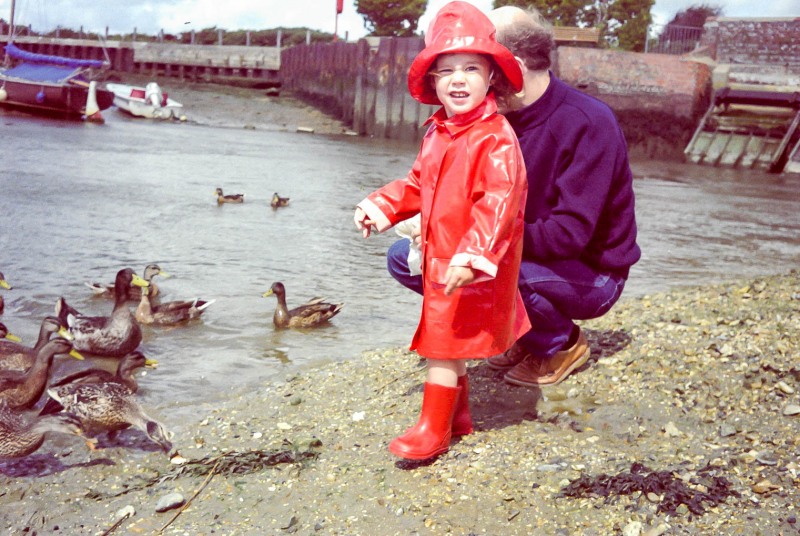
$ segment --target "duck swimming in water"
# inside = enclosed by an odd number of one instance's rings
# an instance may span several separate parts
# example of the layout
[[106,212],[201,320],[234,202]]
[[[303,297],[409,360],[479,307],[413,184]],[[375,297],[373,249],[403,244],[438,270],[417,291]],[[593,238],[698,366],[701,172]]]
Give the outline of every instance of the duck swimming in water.
[[167,302],[156,305],[151,304],[148,294],[147,289],[143,288],[140,302],[136,310],[135,315],[136,320],[142,324],[173,325],[199,317],[215,300],[208,301],[197,298],[193,300]]
[[157,366],[157,361],[149,359],[140,351],[135,351],[121,358],[117,367],[116,374],[104,369],[94,368],[84,369],[50,382],[49,388],[55,388],[68,385],[112,383],[118,383],[126,387],[135,393],[138,389],[138,383],[134,374],[135,370],[145,367],[150,368]]
[[42,320],[37,341],[33,347],[28,347],[17,342],[6,339],[0,339],[0,370],[12,370],[25,371],[33,364],[39,351],[51,338],[52,334],[57,334],[62,338],[69,340],[73,340],[72,336],[65,325],[57,318],[53,316],[47,316]]
[[222,188],[216,188],[217,203],[219,205],[227,203],[244,203],[244,194],[238,194],[224,195]]
[[[162,270],[158,264],[148,264],[143,271],[143,279],[149,282],[149,295],[153,298],[160,294],[160,289],[153,279],[157,275],[165,278],[170,277],[168,273]],[[95,296],[114,298],[115,283],[100,284],[102,283],[87,282],[84,284],[91,289]],[[126,300],[131,301],[139,301],[141,297],[141,287],[135,286],[127,287]]]
[[275,191],[271,200],[271,207],[274,208],[284,207],[288,205],[290,198],[288,197],[282,197]]
[[126,289],[132,285],[147,287],[149,283],[134,273],[132,269],[126,268],[118,272],[115,281],[115,303],[110,316],[85,316],[69,306],[63,298],[59,298],[56,305],[56,315],[62,322],[66,322],[74,339],[74,345],[77,350],[103,357],[121,357],[135,350],[141,342],[142,338],[141,328],[126,304]]
[[334,304],[325,302],[323,298],[315,298],[304,304],[289,310],[286,303],[286,293],[284,285],[280,282],[276,282],[261,296],[265,297],[274,295],[277,299],[277,306],[273,316],[273,322],[276,327],[283,328],[287,327],[294,328],[309,328],[318,326],[327,322],[341,310],[344,304]]

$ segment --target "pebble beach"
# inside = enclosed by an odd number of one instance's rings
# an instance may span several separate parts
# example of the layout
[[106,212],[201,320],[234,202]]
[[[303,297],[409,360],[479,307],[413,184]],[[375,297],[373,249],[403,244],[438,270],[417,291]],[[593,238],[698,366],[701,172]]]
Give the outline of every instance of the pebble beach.
[[[0,529],[4,534],[347,535],[475,534],[498,535],[789,535],[800,531],[800,274],[792,272],[622,299],[605,317],[581,323],[593,350],[589,362],[558,386],[535,389],[506,385],[501,374],[477,360],[469,367],[475,433],[453,441],[450,452],[427,462],[402,462],[387,452],[388,442],[417,420],[425,372],[419,357],[403,348],[378,349],[196,405],[190,418],[170,419],[170,407],[157,408],[160,419],[173,434],[174,450],[167,456],[135,431],[124,432],[116,443],[102,442],[91,452],[79,437],[57,436],[28,458],[0,461]],[[323,134],[347,133],[339,122],[288,96],[269,96],[258,90],[184,84],[170,88],[170,95],[185,104],[188,121],[234,128],[312,129]]]

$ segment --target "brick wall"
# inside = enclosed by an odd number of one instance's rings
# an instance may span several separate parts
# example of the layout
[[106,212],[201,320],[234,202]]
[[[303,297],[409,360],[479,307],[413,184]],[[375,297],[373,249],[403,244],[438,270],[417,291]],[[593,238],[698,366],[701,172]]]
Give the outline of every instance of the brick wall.
[[786,67],[795,74],[800,74],[800,18],[753,18],[749,19],[720,17],[708,20],[705,25],[701,44],[718,63],[727,64],[744,64],[777,65]]
[[705,111],[708,101],[708,92],[710,85],[711,70],[706,64],[691,61],[678,56],[659,54],[643,54],[623,51],[569,47],[558,47],[557,52],[557,72],[562,79],[575,87],[604,101],[616,112],[631,110],[664,113],[683,118],[694,118]]

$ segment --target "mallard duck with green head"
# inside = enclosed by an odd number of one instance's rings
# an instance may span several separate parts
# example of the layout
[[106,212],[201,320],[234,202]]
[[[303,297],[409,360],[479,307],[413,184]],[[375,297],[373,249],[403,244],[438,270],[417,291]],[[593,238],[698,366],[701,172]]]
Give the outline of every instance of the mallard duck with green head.
[[272,197],[270,204],[272,208],[276,208],[288,206],[290,198],[288,197],[281,197],[276,191]]
[[[152,299],[160,294],[160,288],[153,279],[156,275],[167,279],[170,275],[161,269],[159,265],[154,263],[146,266],[143,272],[143,279],[149,282],[149,294]],[[114,298],[115,283],[108,283],[104,284],[92,282],[85,282],[85,285],[91,289],[94,295],[99,297]],[[135,286],[129,286],[126,295],[126,300],[131,301],[139,301],[141,298],[141,287]]]
[[21,344],[19,338],[15,341],[7,339],[0,339],[0,370],[13,370],[24,371],[32,366],[40,349],[50,340],[52,335],[55,334],[67,340],[73,340],[72,336],[65,325],[56,317],[52,316],[47,316],[42,320],[37,341],[33,347],[29,347]]
[[68,385],[114,383],[118,383],[126,387],[135,393],[138,389],[138,383],[134,372],[140,368],[155,368],[158,364],[157,360],[148,359],[141,351],[135,351],[122,358],[119,362],[115,374],[105,369],[93,368],[84,369],[50,382],[49,388],[56,388]]
[[266,297],[274,295],[277,299],[277,306],[273,316],[273,322],[276,327],[283,328],[310,328],[325,324],[341,310],[343,303],[336,304],[325,302],[323,298],[314,298],[304,304],[289,310],[286,301],[286,290],[282,282],[276,282],[261,296]]
[[114,440],[118,432],[132,426],[142,431],[165,452],[169,452],[172,447],[168,433],[162,424],[149,417],[139,403],[134,392],[123,384],[113,381],[87,384],[75,383],[49,388],[47,392],[49,396],[56,404],[47,403],[42,410],[42,415],[61,409],[77,415],[87,436],[95,437],[101,433],[108,433],[110,441]]
[[56,315],[62,322],[66,322],[74,339],[74,345],[77,350],[103,357],[121,357],[135,350],[141,342],[142,338],[141,328],[126,303],[127,289],[132,285],[147,287],[149,283],[134,273],[132,269],[126,268],[118,272],[115,281],[115,303],[110,316],[90,316],[81,314],[69,306],[63,298],[59,298],[56,305]]
[[[11,285],[7,282],[4,275],[0,271],[0,288],[8,290],[12,289]],[[4,307],[5,305],[4,300],[2,294],[0,294],[0,315],[2,315],[4,311]]]
[[55,354],[68,354],[76,359],[83,360],[82,356],[73,350],[72,342],[59,338],[49,341],[40,349],[32,366],[25,371],[6,370],[0,371],[0,399],[4,400],[11,409],[23,409],[32,407],[39,399],[47,384],[51,367]]
[[35,452],[42,446],[48,434],[55,433],[82,436],[82,431],[78,417],[73,414],[64,412],[52,415],[41,416],[21,413],[10,408],[7,404],[0,402],[0,458],[18,458],[26,456]]
[[142,324],[169,325],[174,325],[194,319],[199,317],[215,300],[208,301],[197,298],[192,300],[164,302],[154,306],[151,302],[146,288],[143,288],[140,302],[136,309],[135,316],[136,320]]
[[216,188],[216,192],[215,190],[218,206],[227,203],[231,203],[236,204],[244,202],[244,194],[236,194],[224,195],[222,188]]

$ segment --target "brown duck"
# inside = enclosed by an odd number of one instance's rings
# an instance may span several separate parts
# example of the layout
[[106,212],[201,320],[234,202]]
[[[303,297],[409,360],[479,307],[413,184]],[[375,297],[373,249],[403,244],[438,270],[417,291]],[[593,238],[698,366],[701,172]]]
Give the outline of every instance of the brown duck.
[[215,300],[208,301],[195,298],[194,300],[165,302],[157,305],[152,305],[146,288],[143,288],[141,299],[135,313],[135,317],[138,322],[142,324],[173,325],[199,317]]
[[39,399],[47,383],[51,366],[55,355],[68,353],[73,357],[82,361],[83,357],[73,351],[72,343],[64,339],[56,338],[46,343],[39,351],[33,364],[28,370],[23,372],[10,370],[0,371],[0,397],[11,409],[23,409],[32,407]]
[[119,271],[115,280],[115,303],[110,316],[85,316],[69,306],[63,298],[59,298],[56,305],[56,315],[62,322],[66,322],[74,339],[74,346],[77,350],[103,357],[121,357],[135,350],[142,341],[142,331],[126,303],[127,288],[133,285],[144,287],[149,286],[148,282],[134,273],[132,269],[126,268]]
[[224,195],[222,188],[216,188],[217,203],[219,205],[227,203],[244,203],[244,194],[236,194]]
[[68,340],[72,340],[72,336],[70,335],[66,326],[62,324],[58,318],[53,316],[48,316],[43,319],[41,324],[37,341],[33,347],[28,347],[17,342],[6,339],[0,339],[0,370],[12,370],[25,371],[33,364],[39,351],[50,339],[53,334],[57,334],[61,337]]
[[134,351],[121,359],[117,367],[116,374],[104,369],[90,368],[81,370],[68,375],[51,382],[49,388],[56,388],[68,385],[109,383],[114,382],[123,385],[135,393],[138,389],[138,383],[134,374],[137,369],[144,367],[153,368],[157,365],[157,361],[149,359],[142,353],[138,351]]
[[304,304],[289,310],[287,307],[285,286],[280,282],[276,282],[261,296],[265,297],[274,295],[277,299],[277,306],[273,316],[273,322],[276,327],[283,328],[287,327],[294,328],[309,328],[318,326],[327,322],[341,310],[344,304],[334,304],[325,302],[323,298],[314,298]]
[[[170,277],[168,273],[162,270],[158,264],[148,264],[143,271],[143,279],[149,282],[149,291],[152,299],[160,294],[160,289],[153,279],[157,275],[165,278]],[[92,282],[92,283],[87,282],[84,284],[91,289],[95,296],[110,298],[114,298],[115,283],[108,283],[104,284]],[[135,286],[129,286],[126,291],[126,300],[131,301],[138,301],[141,297],[141,287]]]
[[44,442],[48,434],[55,433],[75,435],[80,436],[82,432],[79,419],[75,415],[68,413],[61,413],[54,415],[41,416],[37,415],[26,416],[19,412],[9,408],[7,404],[0,402],[0,458],[17,458],[26,456],[38,450]]

